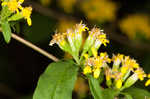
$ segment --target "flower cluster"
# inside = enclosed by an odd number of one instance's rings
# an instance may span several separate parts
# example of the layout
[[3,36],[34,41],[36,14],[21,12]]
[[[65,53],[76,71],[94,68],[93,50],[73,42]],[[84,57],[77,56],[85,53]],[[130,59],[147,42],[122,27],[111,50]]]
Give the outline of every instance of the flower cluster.
[[[80,64],[80,61],[84,60],[83,59],[84,54],[89,51],[93,50],[97,51],[100,46],[100,45],[104,44],[106,47],[106,43],[110,43],[109,42],[106,38],[106,34],[102,33],[104,32],[98,28],[94,28],[90,30],[92,31],[88,31],[89,29],[89,28],[85,26],[87,25],[80,23],[81,24],[76,24],[75,27],[68,29],[66,32],[62,33],[56,33],[53,37],[53,38],[50,43],[50,45],[53,45],[54,43],[58,44],[61,49],[71,54],[76,61],[76,62]],[[83,41],[83,32],[88,32],[89,35],[88,36],[86,40],[85,41],[84,45],[81,43],[83,43],[84,39]],[[82,53],[80,56],[79,53]],[[81,47],[82,45],[84,46],[82,47]]]
[[32,12],[32,8],[30,7],[22,7],[21,4],[25,1],[23,0],[3,0],[1,5],[4,7],[8,7],[9,10],[12,16],[7,20],[11,21],[18,20],[19,19],[23,17],[23,18],[27,20],[28,25],[31,26],[32,22],[30,17]]
[[[84,58],[86,59],[85,63],[84,72],[82,73],[86,74],[93,73],[94,78],[99,78],[101,72],[105,74],[106,79],[106,83],[108,87],[114,87],[115,84],[115,88],[119,89],[121,88],[123,89],[129,87],[135,83],[138,79],[143,80],[145,79],[143,78],[147,76],[144,72],[143,70],[135,60],[130,58],[129,56],[125,56],[122,54],[114,55],[111,60],[110,58],[109,58],[106,52],[104,53],[101,52],[100,55],[95,57],[94,52],[93,53],[94,57],[88,57]],[[108,67],[108,62],[109,64],[111,61],[113,65],[111,69],[109,65]],[[147,81],[146,84],[147,87],[149,85],[149,81]],[[122,85],[124,82],[124,86]]]
[[[109,41],[106,37],[106,35],[103,31],[98,28],[94,27],[93,29],[89,30],[89,29],[86,25],[81,22],[80,24],[76,24],[74,28],[68,29],[66,32],[62,33],[56,33],[50,43],[50,45],[53,45],[55,43],[59,45],[61,49],[71,54],[75,60],[81,67],[83,71],[83,74],[87,75],[94,75],[92,76],[96,79],[101,79],[102,76],[105,76],[106,81],[106,85],[109,87],[117,89],[122,90],[125,88],[127,88],[134,84],[138,79],[142,81],[146,77],[150,78],[150,74],[148,75],[146,74],[136,61],[128,56],[126,56],[122,54],[113,55],[112,59],[111,57],[110,59],[107,53],[108,52],[102,52],[98,53],[98,49],[99,49],[101,45],[107,46],[107,43],[109,43]],[[83,36],[82,36],[84,32],[88,32],[88,35],[83,44]],[[145,87],[146,86],[150,85],[150,80],[149,80],[145,83]],[[83,47],[80,46],[83,45]]]
[[93,73],[94,78],[98,78],[102,69],[103,68],[104,68],[108,65],[106,64],[111,62],[111,60],[108,56],[106,52],[102,53],[101,52],[99,56],[94,52],[93,51],[95,50],[92,50],[94,57],[88,57],[88,54],[85,55],[86,60],[85,61],[85,65],[84,63],[85,66],[83,72],[84,74]]
[[96,20],[101,22],[106,21],[113,21],[115,18],[116,17],[115,14],[117,10],[117,7],[115,3],[110,0],[83,0],[81,6],[81,7],[88,19],[92,20]]
[[132,39],[136,39],[134,38],[138,37],[138,35],[141,35],[148,39],[150,38],[150,28],[149,17],[145,16],[147,15],[137,14],[133,14],[135,15],[130,15],[123,19],[121,21],[119,25],[121,30],[122,30],[122,32],[126,33],[129,38]]

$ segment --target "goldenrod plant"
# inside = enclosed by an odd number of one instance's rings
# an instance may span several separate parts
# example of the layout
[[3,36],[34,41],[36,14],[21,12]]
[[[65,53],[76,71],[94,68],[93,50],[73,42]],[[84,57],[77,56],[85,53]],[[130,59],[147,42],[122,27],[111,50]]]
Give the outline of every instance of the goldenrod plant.
[[11,38],[11,30],[10,23],[11,21],[15,21],[19,20],[23,18],[26,20],[27,20],[28,25],[31,26],[32,24],[31,18],[30,18],[32,11],[32,7],[23,7],[21,4],[25,1],[23,0],[2,0],[2,4],[1,2],[2,8],[0,18],[1,18],[0,23],[2,30],[4,38],[7,43],[9,43]]
[[[149,79],[145,82],[145,86],[150,86],[150,74],[145,73],[143,68],[139,65],[135,59],[120,53],[111,55],[112,57],[105,51],[101,51],[101,46],[107,47],[110,42],[103,30],[95,26],[95,27],[91,29],[85,24],[81,21],[80,23],[76,24],[72,27],[62,31],[64,32],[56,32],[52,37],[52,39],[49,44],[51,47],[56,43],[65,53],[69,53],[72,57],[69,59],[65,59],[59,60],[46,53],[46,52],[39,48],[38,48],[30,43],[15,36],[13,36],[15,38],[32,48],[39,51],[41,54],[46,55],[55,61],[49,65],[44,73],[40,77],[37,86],[33,95],[33,99],[72,99],[72,93],[73,89],[79,93],[83,93],[84,95],[79,97],[84,97],[85,94],[90,89],[90,92],[94,99],[123,99],[121,98],[130,99],[149,99],[150,95],[148,91],[137,88],[132,88],[132,87],[138,80],[142,81],[146,78]],[[0,15],[0,26],[5,40],[8,44],[12,36],[11,28],[10,22],[17,21],[21,19],[25,19],[30,27],[32,24],[31,15],[32,11],[32,7],[22,7],[24,0],[2,0],[2,7]],[[109,16],[112,13],[105,13]],[[88,86],[86,85],[86,81],[88,82]],[[68,5],[65,3],[61,5]],[[70,24],[74,24],[71,21]],[[114,18],[113,14],[111,17]],[[78,75],[80,77],[77,79]],[[78,89],[82,88],[82,90]],[[131,88],[131,90],[127,90]],[[97,0],[94,1],[98,2]],[[89,85],[89,89],[88,88]]]
[[[94,99],[121,99],[120,96],[121,95],[127,99],[134,99],[130,93],[126,92],[124,92],[124,90],[134,85],[138,80],[143,81],[146,77],[150,78],[148,73],[147,75],[142,68],[136,61],[136,60],[128,56],[126,56],[122,54],[113,54],[111,58],[106,52],[99,52],[99,48],[104,45],[105,47],[110,42],[107,38],[105,33],[104,32],[104,31],[99,28],[95,27],[91,29],[89,29],[86,25],[81,22],[73,27],[66,30],[66,32],[60,33],[55,33],[53,36],[52,40],[50,42],[50,46],[52,46],[56,44],[64,51],[72,55],[73,59],[74,60],[64,60],[54,63],[50,64],[46,71],[40,78],[36,89],[34,94],[33,99],[39,99],[43,98],[48,99],[71,99],[71,93],[74,87],[74,85],[76,81],[78,73],[84,75],[84,78],[88,80],[89,86]],[[88,33],[88,35],[82,47],[83,35],[84,33]],[[145,86],[148,86],[150,84],[150,80],[146,80]],[[148,94],[147,98],[150,98]],[[75,87],[75,91],[76,89],[78,87]],[[102,84],[104,85],[106,86],[102,86]]]

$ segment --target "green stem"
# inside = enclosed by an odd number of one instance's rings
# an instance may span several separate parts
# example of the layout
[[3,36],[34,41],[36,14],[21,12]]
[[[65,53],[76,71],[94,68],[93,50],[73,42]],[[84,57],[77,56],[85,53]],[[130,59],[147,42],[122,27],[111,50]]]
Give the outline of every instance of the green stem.
[[78,56],[74,55],[73,56],[73,57],[77,63],[79,66],[80,64],[80,62]]

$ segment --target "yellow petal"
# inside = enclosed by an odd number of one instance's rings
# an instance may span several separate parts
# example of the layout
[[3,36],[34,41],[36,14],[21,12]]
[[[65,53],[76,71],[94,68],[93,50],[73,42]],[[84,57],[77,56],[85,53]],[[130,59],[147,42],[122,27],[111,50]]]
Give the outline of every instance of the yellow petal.
[[97,57],[97,51],[93,46],[91,49],[94,56],[95,57]]
[[95,71],[94,69],[94,78],[98,78],[100,74],[100,69],[96,69]]
[[1,4],[2,6],[7,5],[7,2],[4,2]]
[[27,18],[27,22],[30,27],[32,24],[31,18]]
[[145,86],[146,86],[150,85],[150,79],[146,81]]
[[120,89],[122,86],[122,80],[118,80],[116,83],[116,88]]
[[147,77],[150,78],[150,74],[148,74]]
[[84,54],[85,59],[88,59],[88,54]]
[[86,66],[83,71],[84,74],[87,74],[92,72],[91,67],[90,66]]

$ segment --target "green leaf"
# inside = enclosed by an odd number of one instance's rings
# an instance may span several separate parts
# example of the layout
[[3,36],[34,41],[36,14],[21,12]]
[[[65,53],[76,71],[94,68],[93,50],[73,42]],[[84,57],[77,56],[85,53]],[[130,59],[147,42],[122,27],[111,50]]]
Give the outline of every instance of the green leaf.
[[[147,91],[143,89],[137,88],[127,88],[129,89],[125,89],[124,92],[130,94],[133,98],[134,99],[149,99],[150,97],[150,93]],[[129,99],[130,99],[130,98],[129,97]]]
[[121,92],[120,94],[124,95],[126,98],[124,99],[133,99],[131,95],[130,94]]
[[7,44],[8,42],[9,44],[11,37],[11,32],[10,23],[9,25],[8,21],[4,20],[6,21],[4,21],[1,23],[2,31],[4,38]]
[[94,77],[90,75],[88,78],[90,78],[88,80],[90,88],[90,90],[94,98],[95,99],[103,99],[102,94],[102,90],[99,84],[99,81],[97,79],[93,78]]
[[109,88],[105,89],[102,91],[103,99],[114,99],[115,97],[119,92],[119,91],[111,89],[107,89]]
[[72,91],[74,87],[75,82],[77,77],[78,66],[73,63],[74,62],[68,61],[61,61],[59,62],[50,64],[47,68],[45,72],[41,75],[40,79],[39,79],[37,87],[33,96],[33,99],[71,99],[72,97]]

